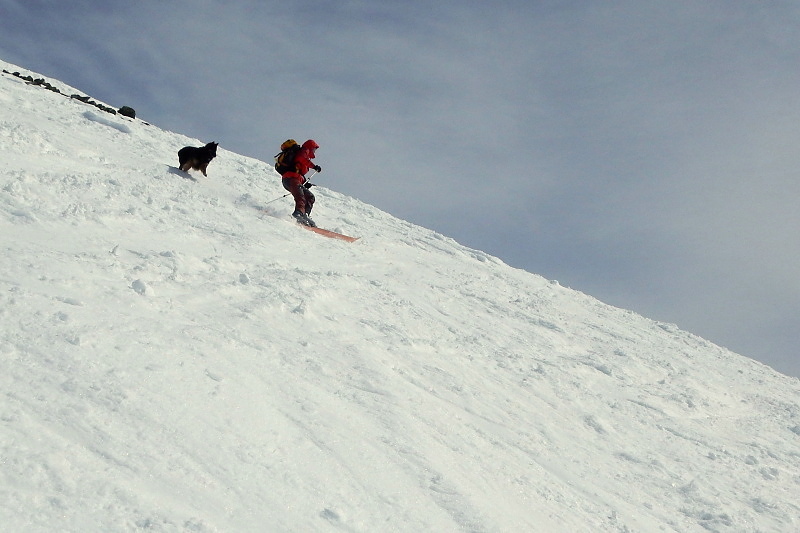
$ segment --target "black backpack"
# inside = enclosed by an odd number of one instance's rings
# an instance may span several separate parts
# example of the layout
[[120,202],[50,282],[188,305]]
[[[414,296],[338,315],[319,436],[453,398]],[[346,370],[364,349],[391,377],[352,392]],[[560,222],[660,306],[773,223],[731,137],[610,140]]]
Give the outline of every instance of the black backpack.
[[294,161],[296,155],[301,147],[294,139],[289,139],[281,144],[281,151],[275,157],[275,170],[282,175],[290,171],[295,171],[296,167]]

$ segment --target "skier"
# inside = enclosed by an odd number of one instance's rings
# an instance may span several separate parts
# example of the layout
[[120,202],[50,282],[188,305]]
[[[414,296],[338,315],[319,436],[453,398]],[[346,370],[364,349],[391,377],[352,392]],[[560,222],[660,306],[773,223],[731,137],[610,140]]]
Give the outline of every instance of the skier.
[[311,168],[320,173],[322,168],[311,160],[315,158],[315,150],[320,147],[314,140],[310,139],[303,143],[300,149],[294,157],[293,168],[282,174],[282,186],[293,195],[295,203],[295,209],[292,215],[299,223],[308,226],[316,227],[315,223],[309,216],[314,204],[315,198],[309,189],[313,185],[304,177]]

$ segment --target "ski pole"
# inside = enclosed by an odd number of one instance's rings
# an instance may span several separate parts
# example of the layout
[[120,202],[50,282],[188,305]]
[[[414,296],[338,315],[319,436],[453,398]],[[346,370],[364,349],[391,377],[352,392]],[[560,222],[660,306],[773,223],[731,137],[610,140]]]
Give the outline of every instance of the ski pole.
[[264,205],[266,205],[281,199],[286,197],[290,195],[292,193],[287,193],[283,195],[267,202],[266,201]]
[[316,170],[314,169],[312,169],[313,172],[307,177],[304,176],[304,184],[309,182],[310,181],[310,177],[314,175],[316,172]]

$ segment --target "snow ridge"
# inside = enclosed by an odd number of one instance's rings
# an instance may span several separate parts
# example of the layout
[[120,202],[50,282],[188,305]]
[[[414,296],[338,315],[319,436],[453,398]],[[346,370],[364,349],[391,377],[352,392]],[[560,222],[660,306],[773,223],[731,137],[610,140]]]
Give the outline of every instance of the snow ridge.
[[[100,112],[4,73],[0,77],[0,248],[0,391],[0,520],[8,531],[463,531],[467,532],[534,531],[792,531],[800,528],[800,382],[688,333],[593,299],[335,192],[335,168],[319,175],[314,217],[319,226],[362,238],[352,245],[300,230],[290,220],[291,206],[271,165],[227,151],[223,140],[206,178],[176,170],[178,148],[207,143],[136,120]],[[265,125],[265,143],[290,135]],[[25,70],[0,61],[5,70]]]

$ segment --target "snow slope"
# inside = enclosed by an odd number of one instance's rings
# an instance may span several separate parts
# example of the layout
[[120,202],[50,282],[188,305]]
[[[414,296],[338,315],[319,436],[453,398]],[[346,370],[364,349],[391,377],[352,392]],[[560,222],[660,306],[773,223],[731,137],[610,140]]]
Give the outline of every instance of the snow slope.
[[[0,77],[0,392],[0,523],[7,532],[193,531],[197,532],[330,531],[468,532],[800,531],[800,382],[676,328],[600,302],[335,192],[337,168],[328,168],[317,178],[315,219],[320,226],[362,237],[354,244],[331,240],[296,227],[290,220],[291,204],[270,164],[225,151],[225,139],[194,139],[103,111],[3,73]],[[193,172],[194,181],[175,169],[179,147],[221,142],[207,179]],[[301,132],[272,131],[265,124],[265,149]],[[317,159],[325,167],[325,139]],[[65,93],[79,92],[48,79]],[[26,70],[0,62],[10,72]]]

